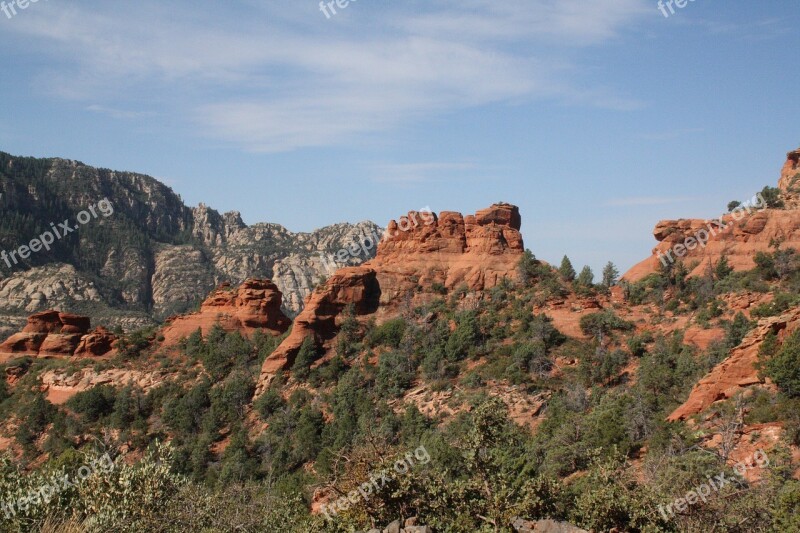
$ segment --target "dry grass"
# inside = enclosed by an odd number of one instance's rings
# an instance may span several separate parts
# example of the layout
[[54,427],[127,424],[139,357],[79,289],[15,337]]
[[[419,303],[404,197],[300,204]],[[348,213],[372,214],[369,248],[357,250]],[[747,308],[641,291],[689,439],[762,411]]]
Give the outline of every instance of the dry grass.
[[38,533],[84,533],[86,530],[80,522],[75,519],[70,519],[64,520],[50,517],[45,521]]

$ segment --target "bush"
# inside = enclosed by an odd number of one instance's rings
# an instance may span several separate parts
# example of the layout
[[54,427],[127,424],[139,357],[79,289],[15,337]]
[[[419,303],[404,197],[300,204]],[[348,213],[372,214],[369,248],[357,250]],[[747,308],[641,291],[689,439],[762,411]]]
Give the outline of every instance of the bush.
[[396,349],[400,346],[407,327],[406,321],[402,318],[398,318],[389,321],[371,330],[367,337],[368,345],[372,347],[379,346],[387,346]]
[[474,312],[470,311],[461,314],[458,318],[456,328],[449,337],[445,347],[445,354],[448,360],[453,361],[462,360],[472,353],[479,344],[481,336],[476,315]]
[[378,368],[376,378],[376,391],[382,395],[393,397],[400,397],[405,391],[409,389],[413,381],[415,374],[408,357],[403,354],[396,352],[390,352],[381,355],[378,364]]
[[21,401],[17,409],[17,415],[20,421],[16,436],[18,441],[26,448],[30,447],[39,436],[56,417],[59,413],[58,408],[49,402],[41,392],[36,392],[32,396]]
[[800,331],[796,331],[786,339],[777,354],[767,361],[764,366],[765,372],[781,390],[791,397],[800,397]]
[[266,420],[286,404],[279,392],[271,388],[259,397],[254,403],[254,407],[264,421]]
[[762,189],[761,194],[768,208],[774,208],[778,209],[784,207],[784,203],[781,197],[781,190],[774,187],[766,186]]
[[751,311],[751,315],[755,318],[765,318],[779,315],[800,303],[800,299],[798,296],[787,293],[776,293],[772,302],[759,305]]
[[579,325],[584,334],[598,337],[603,335],[607,335],[616,330],[623,331],[631,331],[634,327],[633,323],[624,320],[620,318],[610,310],[606,310],[581,317]]
[[106,385],[100,385],[79,393],[69,399],[66,405],[75,412],[83,415],[84,420],[90,422],[94,422],[112,413],[114,409],[117,393],[113,387]]

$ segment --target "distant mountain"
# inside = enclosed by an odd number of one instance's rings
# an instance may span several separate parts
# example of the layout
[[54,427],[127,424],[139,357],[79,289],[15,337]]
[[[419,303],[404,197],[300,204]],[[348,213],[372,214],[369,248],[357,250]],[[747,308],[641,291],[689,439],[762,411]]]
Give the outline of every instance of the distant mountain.
[[[7,253],[0,263],[0,332],[18,328],[28,314],[52,308],[91,315],[97,322],[131,328],[143,326],[195,307],[213,288],[223,282],[240,283],[251,277],[273,279],[284,295],[284,310],[292,316],[300,312],[306,297],[321,278],[328,276],[336,266],[319,255],[333,253],[374,233],[379,227],[371,222],[335,224],[309,233],[293,233],[278,224],[263,223],[247,226],[238,212],[220,213],[202,204],[195,208],[187,207],[173,190],[148,175],[94,168],[72,160],[24,158],[0,152],[0,250]],[[49,250],[19,252],[20,246],[43,248],[31,240],[49,240],[48,231],[54,238]],[[374,249],[355,257],[348,255],[348,264],[355,265],[374,256]]]

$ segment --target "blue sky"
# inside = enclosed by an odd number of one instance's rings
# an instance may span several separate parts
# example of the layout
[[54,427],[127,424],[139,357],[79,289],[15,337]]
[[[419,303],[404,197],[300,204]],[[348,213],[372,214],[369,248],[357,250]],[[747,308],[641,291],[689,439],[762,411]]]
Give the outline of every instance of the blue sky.
[[768,183],[774,186],[786,151],[800,146],[797,54],[800,34],[790,23],[797,1],[694,1],[665,19],[654,0],[402,0],[357,0],[328,20],[314,0],[123,2],[40,0],[9,19],[0,12],[0,150],[22,155],[67,157],[97,166],[148,173],[170,185],[192,206],[202,201],[220,210],[240,210],[246,222],[277,222],[299,232],[337,222],[370,219],[380,224],[418,207],[472,212],[500,200],[521,206],[525,244],[540,258],[557,262],[566,252],[578,267],[589,263],[597,272],[608,259],[625,269],[651,253],[654,223],[663,218],[714,217],[733,199],[746,200]]

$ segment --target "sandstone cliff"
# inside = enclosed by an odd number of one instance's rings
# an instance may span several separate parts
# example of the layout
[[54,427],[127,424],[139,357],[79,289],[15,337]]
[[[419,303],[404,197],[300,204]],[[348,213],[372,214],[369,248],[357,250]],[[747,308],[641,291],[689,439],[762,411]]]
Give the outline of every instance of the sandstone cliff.
[[414,212],[389,223],[386,236],[379,245],[376,257],[359,267],[341,269],[309,298],[303,311],[296,319],[292,333],[264,363],[259,384],[259,392],[263,391],[278,371],[291,367],[304,340],[309,337],[323,350],[338,331],[343,310],[352,304],[356,315],[375,315],[380,319],[381,311],[391,310],[406,299],[411,301],[428,296],[437,288],[453,289],[463,284],[471,290],[480,291],[494,287],[504,279],[514,279],[517,274],[516,267],[525,249],[520,232],[521,220],[518,207],[508,204],[495,204],[489,208],[465,217],[456,212],[443,212],[439,214]]

